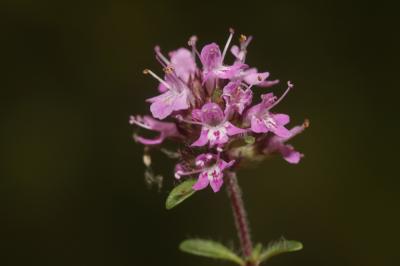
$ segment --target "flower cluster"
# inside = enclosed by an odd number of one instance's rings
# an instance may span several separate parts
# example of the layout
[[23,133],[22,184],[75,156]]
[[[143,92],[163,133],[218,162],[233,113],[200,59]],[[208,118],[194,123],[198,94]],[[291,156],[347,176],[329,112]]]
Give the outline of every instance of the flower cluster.
[[[239,39],[239,45],[234,45],[229,49],[234,58],[233,63],[229,64],[224,62],[234,34],[231,29],[230,35],[222,51],[216,43],[206,44],[199,53],[196,45],[197,41],[196,36],[191,37],[188,43],[189,49],[181,48],[171,52],[167,56],[163,55],[159,47],[155,47],[155,56],[163,68],[164,74],[163,78],[157,75],[152,71],[147,69],[142,72],[152,76],[159,82],[158,89],[160,94],[147,100],[150,104],[151,116],[131,116],[130,123],[151,131],[157,132],[157,138],[148,138],[135,134],[134,139],[138,142],[149,147],[159,147],[167,140],[172,140],[179,144],[178,150],[173,152],[179,160],[175,168],[175,177],[179,179],[184,176],[198,175],[197,183],[193,186],[193,190],[200,190],[210,185],[214,192],[219,191],[223,183],[223,174],[227,169],[231,169],[246,161],[260,160],[272,154],[278,153],[288,162],[294,164],[298,163],[303,155],[286,142],[309,126],[307,121],[301,125],[287,129],[290,119],[287,114],[277,113],[273,110],[292,88],[293,84],[287,81],[287,89],[280,97],[276,97],[272,92],[261,94],[261,99],[253,104],[253,87],[268,88],[278,83],[278,80],[269,80],[269,72],[260,72],[255,68],[250,67],[246,64],[247,48],[253,37],[241,35]],[[198,61],[202,67],[196,66]]]

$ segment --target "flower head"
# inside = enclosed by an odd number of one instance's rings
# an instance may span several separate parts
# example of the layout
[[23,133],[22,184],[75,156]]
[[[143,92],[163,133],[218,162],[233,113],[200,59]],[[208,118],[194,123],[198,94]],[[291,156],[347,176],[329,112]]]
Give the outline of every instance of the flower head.
[[[298,163],[303,155],[286,142],[304,130],[306,124],[288,129],[290,119],[287,114],[275,112],[275,109],[293,86],[289,81],[287,90],[278,99],[271,91],[262,93],[260,102],[253,104],[253,94],[256,87],[266,88],[278,84],[279,80],[268,80],[271,74],[267,71],[260,72],[255,68],[250,68],[246,63],[248,48],[252,37],[240,36],[238,45],[230,46],[235,31],[230,30],[228,39],[222,51],[217,43],[210,43],[204,46],[199,53],[197,46],[197,36],[192,36],[188,42],[189,48],[180,48],[171,52],[165,57],[157,45],[154,53],[164,72],[163,79],[147,68],[144,72],[157,80],[159,95],[148,99],[152,116],[132,116],[130,122],[134,125],[159,133],[156,137],[150,138],[134,134],[134,140],[148,147],[158,147],[166,141],[174,141],[178,146],[177,150],[167,153],[178,159],[175,169],[175,178],[180,179],[187,176],[197,176],[197,181],[193,187],[194,190],[201,190],[210,185],[214,192],[219,191],[224,181],[224,172],[233,171],[247,161],[253,161],[268,157],[274,154],[279,154],[290,163]],[[234,59],[229,62],[226,58],[230,49]],[[198,67],[196,61],[202,63]]]

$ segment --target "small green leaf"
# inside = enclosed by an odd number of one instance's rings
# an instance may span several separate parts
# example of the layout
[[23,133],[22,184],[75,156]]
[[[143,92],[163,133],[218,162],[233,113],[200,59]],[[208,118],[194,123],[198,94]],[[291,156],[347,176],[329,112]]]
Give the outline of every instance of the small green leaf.
[[236,263],[240,265],[244,265],[245,263],[241,258],[228,248],[220,243],[209,240],[197,239],[189,239],[182,242],[179,247],[181,251],[195,255],[207,257],[217,259],[228,260]]
[[282,239],[270,243],[266,249],[262,251],[261,256],[260,254],[259,260],[260,262],[265,261],[269,259],[274,256],[284,253],[292,252],[297,251],[302,249],[303,247],[302,243],[297,241],[291,240],[286,240],[282,238]]
[[171,209],[185,200],[194,194],[195,190],[191,189],[195,183],[197,181],[193,179],[189,179],[181,183],[172,190],[168,196],[166,200],[166,209],[170,210]]
[[255,143],[255,138],[254,136],[246,135],[244,138],[244,140],[246,144],[250,144],[250,145]]
[[261,259],[259,259],[262,251],[262,247],[263,248],[261,243],[258,243],[254,246],[250,259],[252,262],[257,262]]

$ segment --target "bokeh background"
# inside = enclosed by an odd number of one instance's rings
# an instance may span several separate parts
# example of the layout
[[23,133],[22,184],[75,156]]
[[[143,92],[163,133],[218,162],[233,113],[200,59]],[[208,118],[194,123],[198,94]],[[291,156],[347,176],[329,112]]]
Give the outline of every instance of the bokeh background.
[[[239,173],[255,241],[265,243],[281,236],[302,241],[306,248],[301,252],[274,258],[268,265],[333,265],[399,265],[399,181],[398,108],[399,96],[397,58],[399,26],[397,8],[386,1],[147,1],[55,1],[3,0],[0,5],[1,57],[0,204],[0,264],[5,266],[28,265],[79,265],[83,266],[118,265],[224,265],[224,263],[180,253],[176,248],[185,237],[198,236],[237,244],[227,194],[202,191],[171,212],[164,209],[165,198],[173,186],[172,163],[160,155],[155,157],[156,171],[166,176],[162,190],[146,187],[143,176],[142,147],[131,140],[132,129],[128,124],[128,115],[149,112],[144,100],[156,93],[156,81],[142,75],[142,68],[160,69],[153,57],[153,46],[159,44],[166,51],[185,45],[190,35],[197,34],[202,45],[212,41],[224,44],[231,26],[241,33],[255,35],[248,58],[250,64],[270,71],[274,78],[293,81],[296,87],[277,109],[292,115],[293,124],[301,123],[305,117],[311,119],[311,127],[292,143],[307,155],[300,165],[293,166],[278,158]],[[276,88],[278,94],[285,88],[281,86]]]

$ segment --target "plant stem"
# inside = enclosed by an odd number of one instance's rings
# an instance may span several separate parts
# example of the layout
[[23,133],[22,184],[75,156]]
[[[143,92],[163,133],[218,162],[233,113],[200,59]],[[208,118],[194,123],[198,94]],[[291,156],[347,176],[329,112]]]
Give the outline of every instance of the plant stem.
[[[253,247],[250,234],[250,230],[246,211],[244,207],[241,190],[238,183],[236,173],[232,172],[228,172],[226,180],[227,180],[227,188],[228,194],[231,204],[236,227],[241,247],[243,254],[245,258],[249,258],[252,253]],[[246,266],[250,266],[255,265],[248,260]]]

